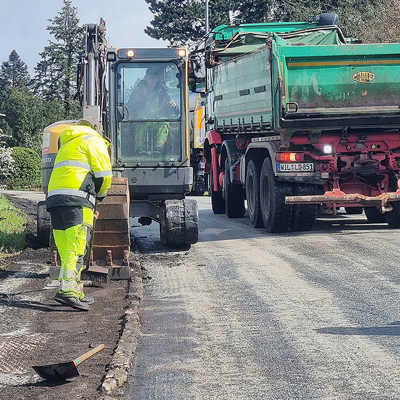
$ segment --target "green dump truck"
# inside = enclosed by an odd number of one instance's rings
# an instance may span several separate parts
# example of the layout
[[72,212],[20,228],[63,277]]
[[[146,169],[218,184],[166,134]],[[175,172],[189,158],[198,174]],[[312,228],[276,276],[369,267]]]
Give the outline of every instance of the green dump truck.
[[338,26],[336,14],[320,14],[315,23],[264,23],[217,27],[207,38],[202,49],[192,52],[191,89],[207,84],[205,93],[207,133],[204,145],[204,151],[210,173],[212,207],[215,214],[225,213],[232,218],[244,216],[246,199],[248,215],[253,226],[258,227],[264,226],[268,232],[302,231],[311,229],[320,205],[332,208],[363,208],[370,223],[386,222],[392,227],[400,227],[400,133],[400,44],[356,44],[355,40],[346,39]]

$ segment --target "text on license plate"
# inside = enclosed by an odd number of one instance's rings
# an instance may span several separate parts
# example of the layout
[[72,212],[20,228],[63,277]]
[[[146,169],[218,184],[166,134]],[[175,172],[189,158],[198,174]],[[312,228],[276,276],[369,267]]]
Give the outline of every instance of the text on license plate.
[[314,164],[312,163],[277,163],[277,171],[280,172],[313,172],[314,170]]

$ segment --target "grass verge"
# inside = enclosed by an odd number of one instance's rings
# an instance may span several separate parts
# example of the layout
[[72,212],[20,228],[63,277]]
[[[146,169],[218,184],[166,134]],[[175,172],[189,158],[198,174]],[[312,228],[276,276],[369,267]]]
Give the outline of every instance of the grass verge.
[[27,221],[27,218],[24,212],[16,208],[9,202],[5,196],[0,195],[0,258],[1,258],[8,254],[13,253],[22,249],[25,247],[25,229]]

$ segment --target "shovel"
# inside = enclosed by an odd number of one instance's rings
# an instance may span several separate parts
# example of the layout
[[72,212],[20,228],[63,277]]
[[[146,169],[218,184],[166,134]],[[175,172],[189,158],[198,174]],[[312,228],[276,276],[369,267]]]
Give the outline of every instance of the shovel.
[[103,343],[95,348],[85,353],[79,357],[69,362],[48,365],[40,366],[34,366],[32,367],[36,372],[39,376],[49,381],[63,381],[80,375],[77,366],[87,359],[105,348]]

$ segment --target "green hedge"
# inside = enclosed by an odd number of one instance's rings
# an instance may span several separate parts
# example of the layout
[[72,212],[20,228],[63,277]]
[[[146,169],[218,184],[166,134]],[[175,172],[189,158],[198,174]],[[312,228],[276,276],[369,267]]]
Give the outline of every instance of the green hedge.
[[14,160],[14,173],[8,180],[8,187],[12,189],[31,188],[39,188],[41,185],[41,159],[37,152],[29,148],[21,147],[13,147],[12,156]]

